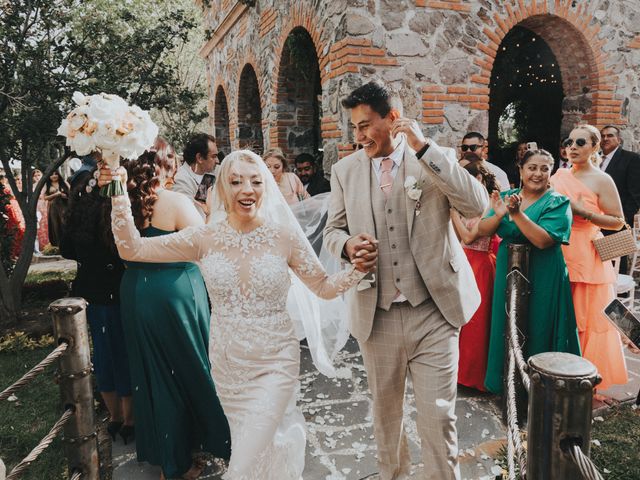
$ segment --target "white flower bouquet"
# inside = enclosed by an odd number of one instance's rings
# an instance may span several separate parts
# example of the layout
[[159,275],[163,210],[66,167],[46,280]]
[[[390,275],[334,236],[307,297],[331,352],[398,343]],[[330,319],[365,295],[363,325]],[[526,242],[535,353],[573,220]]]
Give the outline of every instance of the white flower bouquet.
[[[58,130],[59,135],[66,137],[66,144],[78,155],[86,155],[96,151],[101,153],[102,159],[112,170],[117,169],[121,158],[135,159],[152,146],[158,134],[158,127],[151,119],[148,112],[135,105],[129,106],[120,96],[102,93],[90,96],[86,96],[79,92],[75,92],[72,98],[76,106],[62,122]],[[114,180],[108,185],[102,188],[100,193],[104,196],[120,195],[124,193],[120,180]]]

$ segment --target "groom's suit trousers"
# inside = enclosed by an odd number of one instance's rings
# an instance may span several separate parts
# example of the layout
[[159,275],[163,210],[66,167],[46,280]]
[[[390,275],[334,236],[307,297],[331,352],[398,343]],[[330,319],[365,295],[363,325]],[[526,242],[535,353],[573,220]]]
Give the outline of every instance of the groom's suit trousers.
[[456,384],[458,364],[458,345],[459,329],[447,322],[432,300],[427,300],[414,308],[407,302],[392,305],[388,311],[377,308],[371,334],[366,341],[359,342],[373,398],[374,418],[374,432],[378,448],[380,475],[381,480],[396,480],[408,478],[410,467],[410,458],[406,435],[403,429],[403,408],[407,375],[411,377],[417,410],[417,427],[421,445],[424,474],[421,478],[432,480],[459,480],[457,437],[455,422]]

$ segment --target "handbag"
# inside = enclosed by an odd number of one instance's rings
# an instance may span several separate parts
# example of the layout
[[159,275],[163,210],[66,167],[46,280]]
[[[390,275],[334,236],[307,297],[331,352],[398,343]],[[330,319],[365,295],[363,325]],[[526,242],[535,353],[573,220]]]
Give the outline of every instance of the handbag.
[[633,232],[627,223],[623,229],[613,234],[592,240],[595,247],[602,261],[606,261],[615,258],[633,254],[637,248]]

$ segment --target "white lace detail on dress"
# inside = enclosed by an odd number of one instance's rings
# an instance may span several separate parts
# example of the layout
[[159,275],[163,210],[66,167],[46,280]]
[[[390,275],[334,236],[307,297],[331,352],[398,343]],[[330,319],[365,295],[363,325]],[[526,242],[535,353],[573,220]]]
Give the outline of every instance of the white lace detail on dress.
[[232,456],[225,480],[299,480],[303,470],[305,437],[304,418],[294,403],[298,387],[299,361],[299,345],[287,308],[287,297],[291,283],[291,270],[317,295],[323,298],[334,298],[356,284],[364,275],[351,268],[328,276],[312,250],[305,246],[304,240],[276,225],[264,225],[247,234],[237,232],[225,221],[210,225],[186,229],[174,234],[150,238],[141,238],[133,223],[128,199],[121,197],[113,199],[112,224],[119,252],[127,260],[160,262],[197,261],[205,281],[212,306],[210,338],[210,358],[215,385],[230,426],[232,439]]

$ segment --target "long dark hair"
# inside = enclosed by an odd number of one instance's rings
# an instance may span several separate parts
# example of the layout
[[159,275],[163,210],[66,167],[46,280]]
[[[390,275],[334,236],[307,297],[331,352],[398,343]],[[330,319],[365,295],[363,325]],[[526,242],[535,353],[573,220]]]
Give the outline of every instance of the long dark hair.
[[47,177],[45,183],[46,185],[45,190],[45,194],[48,195],[51,193],[50,190],[52,186],[51,176],[54,174],[58,174],[58,185],[60,190],[69,196],[69,188],[66,182],[60,173],[58,168],[51,173],[49,177]]
[[472,175],[476,178],[479,174],[481,178],[481,182],[485,187],[490,194],[495,190],[499,191],[500,190],[497,183],[495,175],[489,172],[483,164],[483,160],[476,160],[472,161],[463,167],[466,170]]
[[128,183],[127,188],[132,207],[132,212],[137,229],[141,231],[152,217],[155,204],[158,198],[156,190],[160,185],[160,176],[173,177],[177,169],[177,160],[174,148],[162,137],[157,137],[153,147],[135,160],[123,162],[123,166],[127,169],[128,176]]
[[111,253],[117,256],[117,251],[111,227],[111,199],[99,196],[99,189],[94,178],[94,173],[98,167],[94,167],[91,171],[81,172],[76,178],[71,189],[65,216],[65,238],[79,245],[92,245],[100,244]]

